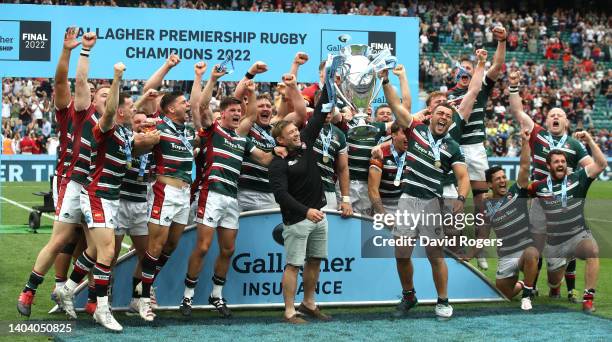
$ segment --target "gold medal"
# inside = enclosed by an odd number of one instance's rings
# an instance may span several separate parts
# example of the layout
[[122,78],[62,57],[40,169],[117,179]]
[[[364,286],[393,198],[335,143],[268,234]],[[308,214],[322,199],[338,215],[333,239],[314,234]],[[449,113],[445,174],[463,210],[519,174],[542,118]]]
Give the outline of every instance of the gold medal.
[[442,164],[440,160],[436,160],[434,164],[435,167],[439,169],[441,168]]
[[330,156],[324,155],[322,159],[324,163],[328,163],[329,161],[329,157]]
[[400,186],[400,180],[396,180],[398,179],[394,180],[393,184],[395,184],[393,185],[397,187]]

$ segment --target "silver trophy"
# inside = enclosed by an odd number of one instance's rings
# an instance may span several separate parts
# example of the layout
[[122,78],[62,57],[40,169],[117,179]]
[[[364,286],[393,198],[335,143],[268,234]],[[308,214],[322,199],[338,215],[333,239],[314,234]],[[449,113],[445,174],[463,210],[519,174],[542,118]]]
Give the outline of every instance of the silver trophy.
[[367,45],[354,44],[343,47],[340,53],[343,57],[344,62],[338,70],[339,84],[335,83],[337,96],[347,105],[357,112],[353,117],[353,122],[357,124],[351,127],[348,132],[349,137],[356,139],[361,139],[374,137],[377,133],[377,128],[367,123],[368,114],[366,112],[369,107],[380,91],[381,83],[377,77],[377,73],[385,69],[391,69],[395,67],[396,63],[396,58],[386,49],[374,54]]

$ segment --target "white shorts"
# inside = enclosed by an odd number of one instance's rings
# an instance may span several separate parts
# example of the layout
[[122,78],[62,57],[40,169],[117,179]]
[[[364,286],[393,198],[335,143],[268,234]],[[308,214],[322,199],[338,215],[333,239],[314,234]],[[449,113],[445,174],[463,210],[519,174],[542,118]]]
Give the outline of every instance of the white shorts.
[[144,236],[148,235],[148,219],[149,215],[147,202],[134,202],[121,199],[119,201],[118,222],[115,231],[115,235],[123,235],[127,234],[131,236]]
[[336,192],[326,192],[328,191],[324,192],[327,204],[322,208],[324,209],[339,210],[340,208],[337,201]]
[[265,209],[274,209],[279,207],[275,200],[273,193],[269,193],[245,189],[238,190],[238,203],[241,211],[249,211]]
[[546,228],[547,222],[544,211],[538,198],[533,198],[531,202],[531,206],[529,211],[530,227],[530,232],[533,234],[546,234]]
[[150,196],[152,198],[149,218],[149,222],[167,227],[173,222],[184,225],[188,223],[190,203],[190,187],[186,186],[181,188],[177,188],[160,182],[154,182]]
[[80,224],[82,221],[82,215],[80,199],[82,185],[72,180],[66,179],[62,183],[58,190],[58,199],[56,207],[55,220],[60,222],[76,224]]
[[553,271],[565,266],[568,260],[574,259],[577,246],[584,240],[592,240],[596,243],[591,232],[585,230],[576,235],[560,245],[552,246],[547,243],[544,248],[543,255],[547,262],[547,266],[548,270]]
[[485,172],[489,167],[488,162],[486,151],[483,143],[477,143],[479,144],[460,145],[464,155],[468,170],[469,177],[470,181],[486,181]]
[[199,199],[199,195],[200,191],[198,190],[199,191],[195,194],[194,199],[190,204],[189,215],[188,221],[188,225],[195,224],[196,215],[198,206]]
[[[406,194],[402,194],[398,202],[398,206],[401,213],[407,213],[416,215],[414,216],[408,216],[408,222],[400,222],[396,223],[395,235],[410,237],[424,236],[433,239],[440,239],[444,238],[444,231],[442,228],[440,219],[425,220],[424,217],[431,216],[430,214],[435,214],[439,215],[440,211],[438,198],[428,199],[422,199],[410,196]],[[416,214],[420,214],[417,218]]]
[[513,277],[519,275],[519,260],[522,255],[524,251],[518,251],[516,252],[499,258],[497,268],[496,275],[496,279],[503,279]]
[[384,208],[387,213],[396,213],[399,209],[398,203],[399,201],[399,197],[397,198],[381,198],[382,204]]
[[116,229],[118,221],[119,200],[110,200],[98,197],[83,190],[80,195],[80,206],[82,209],[85,221],[89,229],[100,228],[105,228]]
[[363,215],[371,216],[371,204],[368,193],[368,188],[367,181],[351,180],[350,183],[350,195],[352,203],[352,207],[354,212]]
[[58,198],[59,188],[61,185],[61,177],[56,175],[53,177],[52,184],[52,195],[54,207],[57,208],[57,204]]
[[239,227],[240,208],[238,204],[238,199],[212,191],[201,191],[198,206],[195,222],[213,228],[221,227],[231,229],[238,229]]

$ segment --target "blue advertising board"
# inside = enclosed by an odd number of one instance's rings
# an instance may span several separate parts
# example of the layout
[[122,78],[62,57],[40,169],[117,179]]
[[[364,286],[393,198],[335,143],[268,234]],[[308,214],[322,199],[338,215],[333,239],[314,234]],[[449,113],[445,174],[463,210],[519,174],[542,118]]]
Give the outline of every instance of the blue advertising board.
[[[177,53],[183,61],[167,75],[166,79],[193,80],[193,65],[200,60],[205,61],[211,66],[221,62],[230,56],[234,59],[235,72],[222,80],[238,81],[255,61],[262,60],[269,64],[269,71],[257,77],[257,81],[276,82],[288,71],[297,51],[309,53],[310,61],[300,69],[299,78],[301,82],[318,82],[318,64],[330,53],[337,54],[340,47],[346,44],[366,44],[376,51],[388,48],[407,69],[413,98],[418,99],[419,22],[416,18],[358,16],[343,16],[320,14],[296,14],[175,9],[125,8],[114,7],[51,6],[2,4],[0,8],[0,77],[53,77],[62,46],[64,31],[69,26],[80,27],[79,36],[86,32],[96,32],[98,40],[90,56],[90,78],[112,78],[113,63],[120,61],[127,65],[124,79],[147,79],[171,53]],[[70,77],[74,75],[78,53],[72,53]],[[385,101],[377,98],[376,103]]]
[[[370,235],[381,233],[372,227],[372,220],[358,217],[342,218],[336,213],[327,212],[329,226],[329,258],[322,262],[318,290],[317,301],[324,305],[391,303],[398,301],[401,295],[401,288],[397,275],[395,259],[391,257],[370,258],[364,250],[364,240],[370,240]],[[284,247],[274,237],[274,229],[282,229],[280,213],[276,209],[242,213],[235,252],[231,262],[223,292],[230,305],[241,307],[266,306],[279,306],[283,303],[281,281],[284,264]],[[182,300],[187,263],[196,241],[196,229],[189,229],[184,232],[176,249],[154,283],[158,304],[163,308],[176,308]],[[448,294],[451,301],[500,301],[504,299],[481,274],[466,263],[447,257],[449,280]],[[119,261],[114,270],[113,309],[127,308],[131,297],[132,276],[137,259],[134,253]],[[430,264],[424,253],[424,249],[418,246],[413,253],[414,283],[421,302],[435,302],[437,295],[433,283]],[[205,307],[212,287],[211,281],[215,259],[218,254],[218,243],[214,240],[204,261],[198,284],[195,290],[194,306]],[[87,300],[87,291],[81,291],[76,298],[76,307],[82,308]],[[297,301],[303,296],[303,287],[299,274]]]

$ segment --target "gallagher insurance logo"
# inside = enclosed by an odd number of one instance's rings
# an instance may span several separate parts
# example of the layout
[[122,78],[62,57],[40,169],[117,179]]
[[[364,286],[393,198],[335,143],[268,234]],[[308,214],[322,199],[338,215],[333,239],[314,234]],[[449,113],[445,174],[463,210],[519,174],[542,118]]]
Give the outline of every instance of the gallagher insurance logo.
[[50,61],[51,47],[51,22],[45,21],[10,21],[0,21],[0,60],[31,61]]
[[326,61],[328,54],[338,54],[341,48],[350,44],[367,44],[372,50],[375,53],[386,48],[390,50],[392,55],[396,55],[396,32],[378,31],[367,31],[345,30],[335,30],[321,29],[321,48],[320,59]]

